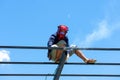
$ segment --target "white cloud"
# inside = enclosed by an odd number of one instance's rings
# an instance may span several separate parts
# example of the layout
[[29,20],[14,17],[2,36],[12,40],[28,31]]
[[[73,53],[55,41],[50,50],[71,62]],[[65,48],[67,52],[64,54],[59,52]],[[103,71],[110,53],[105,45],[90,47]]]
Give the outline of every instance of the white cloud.
[[5,50],[0,50],[0,62],[5,61],[10,61],[9,51]]
[[83,46],[88,46],[94,42],[100,40],[107,38],[111,33],[111,31],[108,26],[109,26],[107,22],[107,21],[104,20],[99,23],[98,24],[98,28],[97,26],[98,29],[93,30],[93,32],[87,35],[85,40],[83,44],[85,45]]
[[[80,47],[90,47],[93,43],[107,38],[112,36],[112,35],[116,33],[117,30],[120,30],[120,21],[111,22],[110,20],[109,23],[107,19],[105,20],[104,20],[98,23],[98,26],[95,27],[97,28],[93,30],[91,34],[90,32],[85,38],[85,40],[80,43]],[[81,41],[77,39],[76,41],[75,39],[76,43],[78,43]]]
[[94,43],[101,40],[108,38],[109,36],[111,37],[115,37],[111,35],[117,34],[119,33],[115,33],[120,30],[120,12],[119,10],[120,6],[118,2],[116,1],[112,1],[114,0],[110,1],[111,2],[105,5],[105,9],[103,9],[105,14],[102,16],[104,16],[103,20],[102,20],[99,22],[94,24],[98,24],[96,25],[98,26],[92,25],[95,26],[95,30],[94,28],[91,33],[87,33],[89,34],[84,38],[86,39],[81,42],[81,39],[80,41],[79,36],[77,37],[79,38],[74,41],[76,44],[80,43],[80,47],[89,47]]

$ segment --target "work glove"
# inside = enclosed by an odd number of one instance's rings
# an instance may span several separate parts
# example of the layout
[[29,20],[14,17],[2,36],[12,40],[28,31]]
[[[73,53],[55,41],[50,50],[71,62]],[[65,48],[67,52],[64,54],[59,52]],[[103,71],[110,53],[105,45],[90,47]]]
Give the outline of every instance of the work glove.
[[59,47],[55,44],[54,44],[50,47]]

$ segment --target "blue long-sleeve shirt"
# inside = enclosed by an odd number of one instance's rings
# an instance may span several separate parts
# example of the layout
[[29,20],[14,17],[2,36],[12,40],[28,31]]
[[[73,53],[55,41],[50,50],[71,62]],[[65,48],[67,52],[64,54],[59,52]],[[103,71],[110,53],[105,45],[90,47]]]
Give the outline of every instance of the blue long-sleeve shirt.
[[[54,44],[57,44],[60,40],[58,38],[57,33],[51,35],[47,44],[48,47],[50,47]],[[69,40],[67,36],[66,35],[64,39],[63,39],[66,43],[66,47],[69,47]],[[49,48],[48,53],[51,51]]]

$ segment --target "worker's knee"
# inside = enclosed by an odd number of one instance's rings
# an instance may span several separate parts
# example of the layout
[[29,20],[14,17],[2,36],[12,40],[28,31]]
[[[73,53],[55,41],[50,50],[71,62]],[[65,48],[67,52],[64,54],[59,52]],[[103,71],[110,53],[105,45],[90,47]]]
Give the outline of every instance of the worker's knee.
[[63,40],[60,41],[56,44],[60,47],[65,47],[66,46],[66,42]]

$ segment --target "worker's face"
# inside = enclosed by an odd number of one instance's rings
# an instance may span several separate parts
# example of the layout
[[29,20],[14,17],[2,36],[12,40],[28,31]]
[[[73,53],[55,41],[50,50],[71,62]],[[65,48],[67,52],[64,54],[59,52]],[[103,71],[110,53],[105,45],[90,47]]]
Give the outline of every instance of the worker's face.
[[58,34],[62,35],[66,35],[66,32],[64,31],[60,31],[60,33]]
[[58,33],[58,36],[60,40],[64,39],[65,35],[66,35],[66,31],[62,30]]

